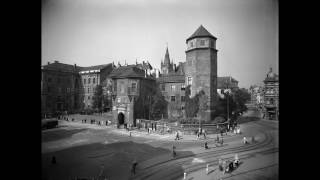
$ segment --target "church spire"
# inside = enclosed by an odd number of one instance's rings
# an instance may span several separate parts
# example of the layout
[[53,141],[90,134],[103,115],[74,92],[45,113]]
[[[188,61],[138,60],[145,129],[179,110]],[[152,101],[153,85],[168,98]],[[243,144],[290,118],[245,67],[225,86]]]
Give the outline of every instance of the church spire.
[[166,52],[164,60],[164,64],[170,64],[170,61],[168,49],[168,45],[167,44],[166,51]]

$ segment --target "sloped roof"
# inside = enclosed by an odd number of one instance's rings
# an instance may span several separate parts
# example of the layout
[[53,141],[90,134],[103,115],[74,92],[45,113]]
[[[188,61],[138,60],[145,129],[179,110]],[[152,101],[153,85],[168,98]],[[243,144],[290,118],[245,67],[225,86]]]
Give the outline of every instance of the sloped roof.
[[[235,83],[239,82],[230,76],[225,76],[227,77],[217,77],[217,89],[221,89],[226,88],[225,86],[227,85],[225,84],[234,85],[231,83],[235,82]],[[235,88],[233,87],[231,86],[231,88]]]
[[82,67],[78,66],[72,65],[61,63],[57,61],[53,62],[55,63],[51,63],[46,65],[41,66],[44,68],[42,69],[49,70],[53,70],[67,72],[76,72],[80,71]]
[[157,78],[157,82],[164,83],[184,83],[185,81],[185,76],[183,75],[162,75],[164,76],[159,76],[161,77]]
[[110,64],[105,64],[93,66],[85,67],[81,67],[81,71],[86,71],[95,70],[99,70],[104,68],[108,66],[112,66],[112,63],[108,63]]
[[200,26],[186,41],[187,41],[194,38],[199,37],[210,37],[216,39],[218,38],[215,37],[209,32],[201,25]]
[[140,78],[144,78],[145,76],[145,71],[139,68],[135,65],[129,65],[125,66],[122,66],[115,69],[110,73],[109,77],[114,78],[125,78],[129,77]]

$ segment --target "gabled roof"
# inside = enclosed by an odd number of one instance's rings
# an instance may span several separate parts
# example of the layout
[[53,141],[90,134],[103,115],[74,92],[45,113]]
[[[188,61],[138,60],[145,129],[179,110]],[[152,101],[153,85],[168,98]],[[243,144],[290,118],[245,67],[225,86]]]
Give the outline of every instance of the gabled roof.
[[186,41],[187,41],[194,38],[199,37],[210,37],[216,40],[217,38],[215,37],[209,32],[201,25],[200,26]]
[[122,66],[113,70],[110,74],[109,77],[114,78],[144,78],[145,76],[145,71],[139,68],[135,65],[128,65],[126,66]]

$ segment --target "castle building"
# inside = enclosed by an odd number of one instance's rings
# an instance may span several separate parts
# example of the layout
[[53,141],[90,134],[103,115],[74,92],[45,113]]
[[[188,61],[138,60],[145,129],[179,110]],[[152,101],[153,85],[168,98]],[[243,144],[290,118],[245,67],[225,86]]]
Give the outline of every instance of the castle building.
[[151,67],[149,63],[144,63],[142,64],[121,66],[113,70],[109,76],[112,80],[113,86],[112,84],[113,89],[112,93],[113,105],[112,111],[115,123],[120,127],[136,126],[136,118],[149,119],[150,115],[150,100],[153,92],[156,87],[156,81],[154,77],[148,73],[152,67]]
[[171,118],[176,117],[183,117],[185,102],[185,76],[184,67],[185,63],[180,62],[178,66],[176,66],[176,64],[170,62],[169,52],[167,47],[165,57],[163,62],[161,62],[161,72],[162,72],[158,78],[157,77],[157,82],[159,85],[161,92],[165,99],[168,103],[167,110],[168,114],[163,116],[163,117],[167,118],[167,117]]
[[201,118],[205,120],[205,121],[209,121],[213,119],[214,111],[214,105],[217,100],[217,55],[216,42],[217,38],[212,35],[201,25],[186,41],[187,47],[186,54],[185,77],[185,82],[186,86],[190,85],[190,97],[194,96],[201,91],[204,92],[207,100],[206,105],[207,108],[202,110],[200,114]]

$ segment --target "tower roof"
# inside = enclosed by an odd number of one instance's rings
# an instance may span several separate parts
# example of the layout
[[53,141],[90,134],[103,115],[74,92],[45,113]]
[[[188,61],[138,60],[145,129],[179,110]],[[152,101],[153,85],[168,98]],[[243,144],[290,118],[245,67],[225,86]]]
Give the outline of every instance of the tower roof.
[[200,26],[186,41],[187,41],[194,38],[199,37],[210,37],[216,40],[217,38],[215,37],[209,32],[201,25]]
[[164,60],[164,64],[170,64],[170,59],[168,49],[168,48],[167,46]]

